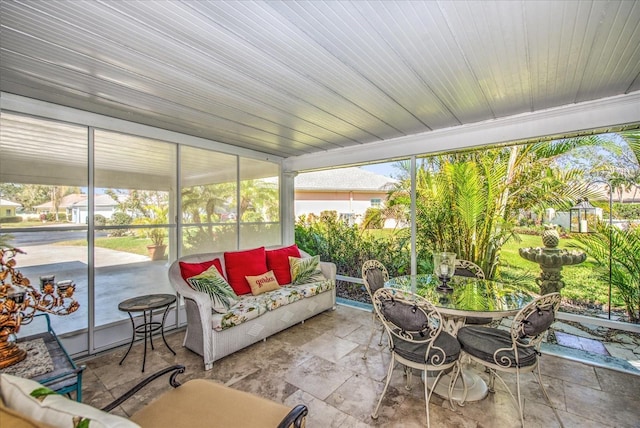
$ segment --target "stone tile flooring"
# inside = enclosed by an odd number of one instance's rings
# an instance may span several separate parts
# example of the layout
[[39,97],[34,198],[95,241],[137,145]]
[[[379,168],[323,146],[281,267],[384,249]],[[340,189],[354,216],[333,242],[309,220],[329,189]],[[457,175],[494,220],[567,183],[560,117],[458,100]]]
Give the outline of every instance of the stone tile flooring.
[[[182,347],[182,330],[166,335],[177,356],[170,353],[158,337],[154,342],[156,349],[147,353],[146,375],[171,364],[184,364],[188,370],[179,379],[204,378],[291,405],[304,402],[309,408],[308,427],[421,427],[426,425],[423,388],[419,376],[413,376],[413,389],[406,391],[401,367],[396,368],[377,422],[369,418],[383,388],[389,357],[388,350],[377,346],[377,337],[371,342],[367,361],[361,359],[371,331],[371,313],[344,306],[338,306],[335,311],[329,311],[216,362],[212,370],[204,371],[201,357]],[[640,427],[640,377],[549,355],[543,355],[541,366],[545,385],[565,427]],[[122,366],[118,365],[126,347],[83,361],[87,366],[83,381],[83,401],[99,407],[105,405],[143,378],[145,374],[141,373],[142,343],[138,341]],[[519,427],[517,411],[507,392],[497,382],[497,392],[482,400],[451,410],[448,403],[434,395],[430,401],[431,423],[432,427]],[[560,426],[531,374],[525,374],[522,378],[526,427],[556,427]],[[113,412],[122,415],[132,414],[169,387],[166,378],[154,382]],[[505,374],[504,379],[510,387],[515,388],[515,377]],[[203,421],[203,426],[216,426],[212,421]],[[477,373],[486,376],[479,367]]]
[[557,342],[559,345],[591,352],[603,355],[610,355],[605,346],[598,340],[586,338],[565,333],[557,331],[555,334]]

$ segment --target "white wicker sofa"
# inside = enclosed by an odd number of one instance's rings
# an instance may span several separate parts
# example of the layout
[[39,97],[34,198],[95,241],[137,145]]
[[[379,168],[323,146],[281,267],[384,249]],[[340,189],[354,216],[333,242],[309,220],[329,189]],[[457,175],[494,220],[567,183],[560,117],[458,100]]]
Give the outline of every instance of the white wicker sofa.
[[[225,262],[225,253],[208,253],[184,256],[172,263],[168,273],[170,282],[176,291],[184,297],[187,320],[187,327],[183,345],[203,357],[205,370],[211,370],[215,361],[305,320],[326,310],[335,308],[336,296],[335,284],[336,276],[336,265],[329,262],[320,262],[319,267],[325,279],[312,283],[297,285],[286,284],[279,289],[255,296],[251,294],[239,296],[239,302],[232,306],[226,314],[219,313],[213,310],[211,299],[208,294],[194,290],[182,276],[179,262],[198,263],[219,259],[224,274],[228,271]],[[312,257],[305,253],[300,250],[301,257]],[[283,247],[277,247],[266,251]]]

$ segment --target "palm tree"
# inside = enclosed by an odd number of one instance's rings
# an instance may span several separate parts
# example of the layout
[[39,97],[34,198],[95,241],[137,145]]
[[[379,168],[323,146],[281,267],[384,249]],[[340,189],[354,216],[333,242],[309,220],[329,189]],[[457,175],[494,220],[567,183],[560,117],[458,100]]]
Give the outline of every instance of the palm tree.
[[603,281],[608,282],[611,273],[611,285],[617,292],[624,303],[631,322],[640,323],[640,228],[636,227],[624,230],[610,226],[603,221],[596,225],[596,232],[587,234],[576,234],[575,238],[578,243],[575,247],[580,248],[598,262],[598,274]]
[[620,132],[617,134],[629,145],[637,160],[640,165],[640,130],[636,129],[637,130],[633,130]]
[[[587,137],[462,153],[455,153],[431,157],[422,162],[416,174],[416,219],[418,223],[417,250],[420,259],[428,259],[433,251],[454,251],[459,257],[479,264],[489,279],[495,276],[501,248],[508,240],[517,237],[512,231],[521,210],[542,211],[545,207],[568,208],[576,198],[584,192],[584,186],[578,179],[583,176],[583,171],[576,169],[561,170],[555,163],[556,159],[578,147],[598,145],[603,142],[597,137]],[[404,178],[388,196],[389,205],[409,205],[409,180]]]

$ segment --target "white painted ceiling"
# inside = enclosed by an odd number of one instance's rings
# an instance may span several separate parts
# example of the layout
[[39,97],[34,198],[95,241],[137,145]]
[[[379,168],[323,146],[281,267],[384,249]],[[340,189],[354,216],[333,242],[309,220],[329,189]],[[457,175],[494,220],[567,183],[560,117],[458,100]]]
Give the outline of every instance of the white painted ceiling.
[[285,158],[350,147],[634,92],[640,90],[640,1],[255,1],[77,1],[0,0],[0,87],[2,91],[242,147]]

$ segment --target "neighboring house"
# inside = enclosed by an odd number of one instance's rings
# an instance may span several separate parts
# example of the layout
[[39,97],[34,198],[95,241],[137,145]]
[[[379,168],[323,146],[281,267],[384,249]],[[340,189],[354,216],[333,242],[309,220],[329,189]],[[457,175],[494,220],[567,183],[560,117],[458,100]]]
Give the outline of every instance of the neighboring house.
[[21,204],[17,203],[4,199],[0,199],[0,218],[5,217],[15,217],[17,208],[21,207]]
[[388,192],[398,181],[357,167],[350,167],[306,173],[301,173],[295,177],[295,218],[312,213],[319,214],[323,211],[337,211],[340,217],[352,224],[361,222],[367,209],[373,207],[383,207],[386,202]]
[[[72,194],[63,196],[58,206],[58,212],[61,213],[63,212],[67,214],[67,217],[70,221],[71,217],[71,209],[74,204],[87,198],[87,194]],[[35,206],[36,213],[41,214],[54,213],[54,208],[53,201],[48,201],[48,202]]]
[[[84,194],[71,194],[63,197],[59,205],[59,212],[65,212],[67,216],[67,221],[77,224],[86,224],[88,220],[88,195]],[[95,206],[95,214],[104,216],[105,218],[110,219],[118,206],[118,202],[114,201],[112,197],[106,194],[96,195],[94,202]],[[52,200],[48,202],[35,206],[36,212],[46,214],[54,211]]]
[[[110,195],[106,194],[95,195],[94,204],[94,214],[103,216],[107,219],[111,219],[117,208],[119,203],[113,199]],[[86,196],[84,199],[73,204],[71,208],[71,214],[69,218],[73,223],[84,224],[88,223],[88,199]]]

